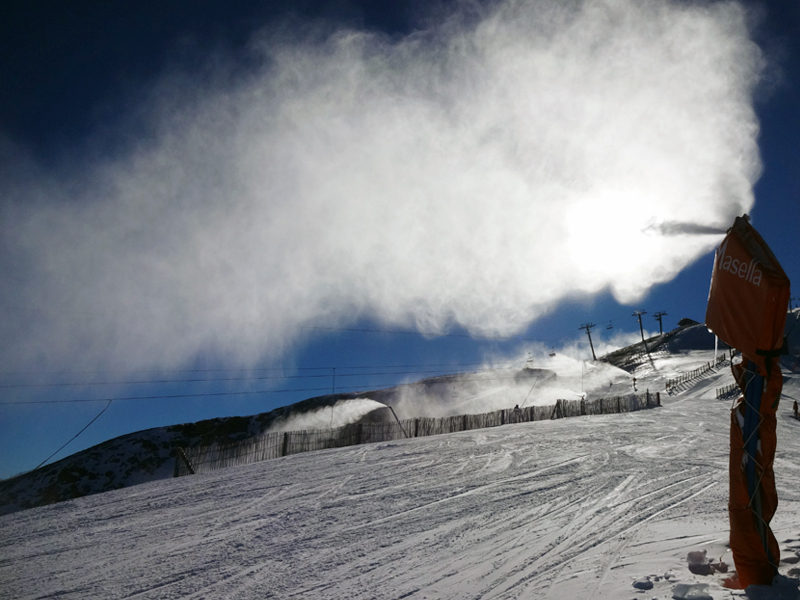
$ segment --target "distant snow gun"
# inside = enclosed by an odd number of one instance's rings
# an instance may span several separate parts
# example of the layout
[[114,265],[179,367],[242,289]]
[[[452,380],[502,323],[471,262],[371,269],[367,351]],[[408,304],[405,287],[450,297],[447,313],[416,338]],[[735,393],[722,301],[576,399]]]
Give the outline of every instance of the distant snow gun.
[[790,294],[790,282],[775,256],[745,215],[737,218],[715,253],[705,324],[721,340],[742,353],[742,363],[731,367],[742,394],[734,403],[731,413],[730,442],[730,494],[729,498],[730,544],[738,579],[726,580],[728,587],[743,588],[753,584],[771,585],[780,559],[778,544],[769,526],[778,504],[773,468],[776,445],[776,413],[782,388],[779,356],[785,349],[783,333]]

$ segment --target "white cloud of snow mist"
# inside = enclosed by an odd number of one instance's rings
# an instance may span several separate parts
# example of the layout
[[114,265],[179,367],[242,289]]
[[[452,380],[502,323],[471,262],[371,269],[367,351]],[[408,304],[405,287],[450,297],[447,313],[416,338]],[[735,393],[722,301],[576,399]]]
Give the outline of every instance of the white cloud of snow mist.
[[226,78],[227,62],[201,83],[171,74],[154,86],[153,100],[138,110],[148,127],[131,130],[131,148],[111,157],[74,160],[67,169],[51,170],[11,156],[20,149],[4,147],[7,176],[0,185],[0,273],[3,279],[1,339],[4,364],[67,364],[81,357],[94,364],[178,366],[209,350],[241,364],[279,355],[299,339],[302,325],[343,325],[362,318],[433,333],[458,323],[474,334],[505,335],[521,330],[567,295],[590,294],[609,288],[620,301],[632,302],[657,283],[667,281],[719,240],[712,235],[662,235],[660,224],[690,223],[699,228],[723,228],[754,203],[751,188],[760,170],[752,96],[762,68],[761,51],[749,40],[745,10],[733,2],[700,5],[650,0],[594,0],[567,2],[512,0],[495,4],[478,20],[451,18],[400,40],[342,29],[326,37],[301,32],[257,35],[252,48],[264,66]]
[[[575,400],[583,398],[592,399],[633,393],[632,375],[609,363],[591,360],[591,351],[587,343],[569,342],[557,348],[538,343],[526,343],[509,354],[487,357],[483,366],[474,373],[439,378],[419,383],[410,383],[398,387],[398,399],[392,404],[400,418],[424,417],[441,417],[465,414],[476,414],[511,408],[515,406],[554,405],[557,399]],[[597,334],[593,339],[597,357],[641,341],[641,333],[617,332],[607,338]],[[532,369],[535,373],[525,377],[525,369]],[[644,331],[645,338],[649,338],[656,334]]]
[[[626,332],[618,331],[607,337],[600,332],[595,332],[592,338],[592,343],[597,357],[601,357],[616,350],[633,345],[642,341],[642,333],[637,331],[635,332]],[[574,341],[563,345],[556,351],[558,355],[565,356],[577,361],[589,360],[592,358],[590,346],[587,340]],[[650,332],[645,329],[643,333],[645,339],[649,339],[657,335],[657,332]]]
[[270,425],[268,432],[313,430],[336,428],[355,422],[374,410],[385,408],[385,404],[366,398],[356,398],[347,400],[339,400],[333,406],[319,408],[308,412],[292,414],[285,418],[278,419]]
[[566,355],[559,355],[538,360],[533,375],[526,376],[523,369],[502,369],[444,379],[434,383],[412,384],[398,387],[398,397],[394,405],[398,418],[427,417],[441,417],[465,414],[477,414],[521,406],[553,406],[557,399],[578,400],[582,398],[592,399],[632,393],[632,378],[628,373],[608,363],[576,360]]

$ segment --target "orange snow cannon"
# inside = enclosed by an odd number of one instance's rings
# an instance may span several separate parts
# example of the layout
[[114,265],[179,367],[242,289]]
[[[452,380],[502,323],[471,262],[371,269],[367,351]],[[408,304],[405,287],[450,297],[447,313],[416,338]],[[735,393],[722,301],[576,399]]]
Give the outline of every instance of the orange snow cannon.
[[730,493],[729,498],[730,542],[738,580],[730,583],[743,589],[752,584],[771,585],[780,559],[778,545],[769,525],[778,503],[773,470],[773,463],[776,446],[776,414],[782,387],[779,357],[784,347],[784,328],[790,292],[790,282],[775,256],[745,216],[736,218],[734,224],[716,251],[706,315],[706,326],[722,340],[742,353],[742,363],[731,368],[742,393],[732,408],[730,434]]

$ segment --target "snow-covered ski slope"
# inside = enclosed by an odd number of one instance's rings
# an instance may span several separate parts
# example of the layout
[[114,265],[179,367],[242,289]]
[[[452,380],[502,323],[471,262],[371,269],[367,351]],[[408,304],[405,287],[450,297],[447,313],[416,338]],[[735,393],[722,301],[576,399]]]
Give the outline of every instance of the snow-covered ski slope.
[[[785,397],[779,411],[776,474],[780,504],[773,526],[782,549],[781,579],[777,587],[732,592],[721,586],[723,575],[692,575],[685,558],[694,549],[731,563],[727,547],[727,468],[730,401],[714,400],[714,389],[733,381],[725,366],[676,396],[662,396],[663,408],[633,413],[563,419],[310,453],[178,479],[163,480],[0,517],[0,599],[112,599],[417,598],[550,598],[671,598],[682,583],[707,585],[706,598],[799,598],[794,570],[800,548],[800,422],[790,417],[792,400]],[[640,385],[712,359],[713,350],[661,358],[639,374]],[[788,373],[784,392],[800,399],[800,374]],[[632,583],[648,577],[653,588],[640,593]]]

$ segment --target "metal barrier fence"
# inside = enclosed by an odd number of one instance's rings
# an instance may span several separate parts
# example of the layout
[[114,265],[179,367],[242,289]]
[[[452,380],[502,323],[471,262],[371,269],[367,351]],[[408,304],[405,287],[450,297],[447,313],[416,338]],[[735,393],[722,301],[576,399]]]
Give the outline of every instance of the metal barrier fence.
[[269,460],[303,452],[409,438],[445,434],[512,424],[578,416],[629,412],[660,406],[660,394],[648,393],[639,395],[635,394],[590,400],[557,400],[555,405],[507,409],[481,414],[462,415],[439,418],[416,418],[393,422],[357,423],[331,429],[278,432],[274,432],[228,444],[189,448],[178,448],[174,473],[176,477]]

